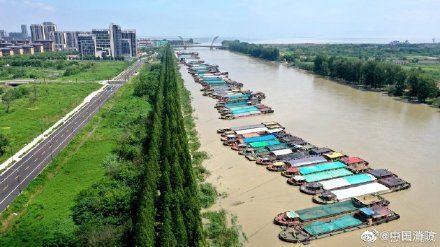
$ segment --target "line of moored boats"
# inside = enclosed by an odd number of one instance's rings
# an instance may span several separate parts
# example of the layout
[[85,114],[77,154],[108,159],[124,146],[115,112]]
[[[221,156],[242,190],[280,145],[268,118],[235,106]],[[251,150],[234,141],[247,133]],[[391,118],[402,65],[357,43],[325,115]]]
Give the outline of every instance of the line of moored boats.
[[217,130],[224,145],[230,147],[241,155],[273,172],[280,172],[282,176],[287,177],[287,184],[299,187],[300,191],[306,194],[313,195],[312,200],[316,203],[324,205],[313,208],[294,211],[283,212],[277,215],[274,220],[275,223],[286,227],[279,235],[280,239],[291,242],[301,242],[306,243],[311,240],[386,222],[399,218],[399,215],[388,209],[389,202],[379,195],[410,188],[411,184],[386,169],[373,169],[368,162],[358,157],[349,156],[328,148],[318,147],[302,139],[287,132],[283,126],[275,122],[266,122],[260,124],[250,125]]
[[228,72],[220,72],[218,65],[207,64],[202,60],[199,57],[197,52],[187,52],[177,51],[176,55],[179,61],[188,67],[188,72],[193,76],[195,81],[201,84],[203,88],[201,90],[204,96],[209,96],[217,100],[217,102],[215,106],[220,114],[222,119],[234,119],[263,114],[273,113],[273,109],[261,103],[261,101],[265,98],[265,94],[261,92],[255,92],[243,89],[243,84],[233,80],[228,77]]
[[[217,130],[224,145],[229,147],[245,157],[272,172],[278,172],[287,179],[287,185],[298,186],[300,191],[313,196],[312,201],[321,205],[305,209],[284,211],[275,216],[274,223],[281,226],[282,230],[279,234],[280,239],[289,242],[306,244],[313,240],[388,222],[401,217],[387,207],[390,203],[380,195],[410,188],[411,184],[399,177],[394,173],[386,169],[373,169],[368,162],[358,157],[349,156],[325,147],[318,147],[297,136],[288,133],[283,126],[276,122],[264,122],[264,123]],[[228,72],[220,72],[217,65],[210,65],[200,59],[197,52],[190,52],[178,51],[176,55],[180,62],[184,63],[188,68],[189,73],[193,75],[195,81],[202,85],[203,95],[219,100],[215,106],[221,115],[221,119],[234,119],[242,117],[270,113],[274,110],[260,103],[266,96],[262,93],[242,89],[243,85],[228,78]]]

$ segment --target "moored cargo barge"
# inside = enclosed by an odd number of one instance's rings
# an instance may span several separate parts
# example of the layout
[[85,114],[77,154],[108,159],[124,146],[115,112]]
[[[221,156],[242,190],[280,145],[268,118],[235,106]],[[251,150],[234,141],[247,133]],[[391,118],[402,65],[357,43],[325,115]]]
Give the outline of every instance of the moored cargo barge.
[[379,205],[373,205],[375,206],[361,208],[353,215],[350,214],[336,217],[328,220],[322,220],[314,221],[301,227],[290,227],[279,233],[279,238],[284,241],[288,242],[308,244],[310,241],[332,236],[339,234],[353,231],[389,222],[401,218],[398,214],[390,210],[387,206]]
[[305,224],[318,220],[328,219],[332,217],[353,213],[364,207],[370,207],[376,205],[388,206],[389,202],[381,196],[373,195],[366,195],[368,196],[356,197],[346,201],[334,203],[335,204],[323,205],[317,206],[310,208],[298,210],[292,210],[280,213],[274,218],[274,223],[278,225],[291,227],[294,226],[302,226]]

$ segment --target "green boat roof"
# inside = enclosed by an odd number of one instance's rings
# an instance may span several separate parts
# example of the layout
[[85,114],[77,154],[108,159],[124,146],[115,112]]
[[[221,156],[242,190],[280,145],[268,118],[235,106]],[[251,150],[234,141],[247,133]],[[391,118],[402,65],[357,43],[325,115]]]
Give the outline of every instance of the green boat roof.
[[278,144],[265,147],[270,151],[273,151],[283,149],[285,149],[289,147],[290,146],[285,143],[280,143],[282,144]]
[[278,140],[269,140],[271,141],[266,141],[256,142],[250,143],[250,146],[255,148],[260,147],[264,147],[272,145],[280,144],[280,141]]
[[304,175],[314,173],[323,171],[327,170],[331,170],[333,169],[346,167],[346,165],[341,162],[337,161],[335,162],[328,162],[310,166],[300,167],[299,170],[300,174]]
[[328,222],[324,222],[320,221],[314,222],[304,227],[304,230],[308,233],[313,236],[316,236],[328,233],[335,231],[352,227],[360,225],[364,222],[350,215],[347,215],[345,216],[340,217]]
[[306,182],[315,182],[320,181],[326,179],[334,178],[344,176],[350,175],[354,174],[350,171],[344,168],[339,168],[341,169],[337,169],[326,171],[304,175],[303,176]]
[[331,204],[323,205],[305,209],[295,211],[298,215],[298,216],[302,221],[306,221],[313,220],[325,217],[329,217],[337,214],[350,212],[356,210],[362,206],[358,206],[351,200],[347,200],[349,201],[338,202]]

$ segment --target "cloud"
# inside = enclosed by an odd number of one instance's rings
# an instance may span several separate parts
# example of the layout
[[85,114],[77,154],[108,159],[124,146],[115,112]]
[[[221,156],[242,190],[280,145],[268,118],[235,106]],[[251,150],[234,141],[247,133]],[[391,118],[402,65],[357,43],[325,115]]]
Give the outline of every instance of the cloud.
[[38,1],[32,0],[22,0],[22,3],[27,6],[30,7],[39,9],[47,11],[54,11],[54,7],[52,5]]

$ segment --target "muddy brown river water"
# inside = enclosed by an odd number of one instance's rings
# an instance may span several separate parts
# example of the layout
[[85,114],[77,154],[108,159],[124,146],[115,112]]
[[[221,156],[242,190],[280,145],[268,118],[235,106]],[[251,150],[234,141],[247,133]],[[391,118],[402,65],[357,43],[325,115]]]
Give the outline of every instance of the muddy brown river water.
[[[401,215],[401,219],[374,227],[379,232],[426,231],[440,232],[440,111],[425,105],[406,103],[378,93],[359,90],[276,63],[263,61],[223,50],[197,49],[202,59],[209,63],[219,64],[221,71],[229,71],[229,77],[245,84],[244,88],[264,92],[267,98],[263,102],[275,110],[274,114],[231,120],[221,120],[214,106],[215,100],[201,95],[200,85],[195,83],[183,66],[181,71],[185,84],[192,94],[197,126],[203,150],[210,154],[210,159],[204,162],[204,166],[212,173],[208,181],[214,184],[220,192],[226,192],[228,196],[218,201],[213,209],[225,209],[238,217],[238,222],[247,236],[246,246],[290,246],[294,245],[278,240],[279,227],[272,223],[273,218],[277,213],[291,209],[300,209],[317,205],[311,201],[311,197],[301,193],[298,188],[287,185],[286,179],[278,173],[272,173],[239,155],[234,151],[222,145],[215,130],[222,128],[259,123],[263,121],[276,121],[285,126],[287,131],[319,146],[323,146],[368,160],[373,168],[387,168],[412,183],[412,188],[383,196],[391,201],[390,208]],[[440,246],[440,236],[435,236],[436,243],[421,243],[416,239],[406,242],[377,239],[374,243],[366,243],[360,240],[363,229],[323,239],[314,241],[309,246]]]

